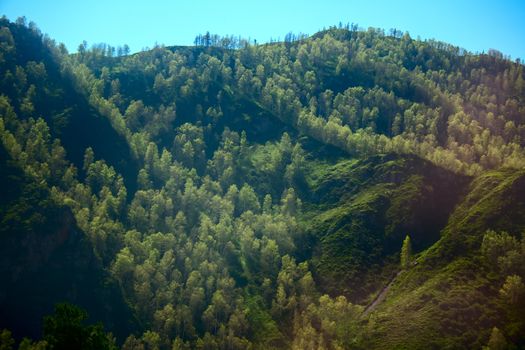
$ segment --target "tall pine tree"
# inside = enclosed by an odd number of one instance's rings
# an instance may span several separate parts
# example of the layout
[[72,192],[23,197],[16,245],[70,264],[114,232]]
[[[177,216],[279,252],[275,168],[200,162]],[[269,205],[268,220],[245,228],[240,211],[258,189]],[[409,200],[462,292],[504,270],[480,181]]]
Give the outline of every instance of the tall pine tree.
[[411,240],[409,235],[407,235],[403,242],[402,248],[401,251],[401,257],[400,255],[401,261],[401,267],[404,269],[408,269],[410,265],[412,253],[412,249]]

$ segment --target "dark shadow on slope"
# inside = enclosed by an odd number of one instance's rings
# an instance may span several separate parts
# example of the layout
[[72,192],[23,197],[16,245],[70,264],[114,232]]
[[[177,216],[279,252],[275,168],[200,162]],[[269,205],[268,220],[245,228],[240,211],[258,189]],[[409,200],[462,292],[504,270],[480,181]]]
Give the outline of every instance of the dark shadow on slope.
[[0,290],[0,329],[7,328],[13,331],[16,338],[27,336],[40,339],[43,316],[51,314],[56,303],[66,301],[80,306],[88,310],[92,321],[100,321],[122,341],[131,332],[137,328],[135,318],[124,300],[117,283],[109,277],[94,254],[92,246],[83,232],[77,227],[74,217],[68,208],[59,206],[50,199],[47,189],[26,179],[23,173],[13,165],[3,147],[0,147],[0,181],[3,185],[0,191],[0,272],[2,279]]
[[404,238],[407,234],[411,236],[415,251],[420,251],[430,246],[439,239],[441,230],[447,223],[448,217],[463,194],[469,178],[447,171],[417,157],[412,156],[386,155],[372,157],[366,160],[354,162],[349,161],[341,162],[328,169],[325,174],[313,188],[314,212],[309,214],[312,218],[309,222],[311,228],[310,232],[317,240],[314,252],[314,261],[316,276],[324,291],[333,294],[345,293],[355,301],[363,301],[372,292],[382,287],[396,268],[399,252]]

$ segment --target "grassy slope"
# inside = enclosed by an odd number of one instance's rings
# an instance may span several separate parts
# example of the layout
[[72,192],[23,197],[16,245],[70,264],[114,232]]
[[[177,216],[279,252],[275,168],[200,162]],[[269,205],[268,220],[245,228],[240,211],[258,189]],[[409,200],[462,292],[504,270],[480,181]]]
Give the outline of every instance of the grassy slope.
[[479,248],[486,229],[505,230],[513,234],[521,233],[525,228],[525,171],[505,170],[487,172],[474,180],[470,186],[468,194],[451,215],[447,225],[442,232],[442,238],[430,248],[420,254],[415,267],[399,276],[390,291],[385,302],[374,311],[368,320],[367,331],[363,333],[365,345],[380,349],[403,348],[478,348],[487,342],[491,328],[495,326],[502,327],[504,322],[502,309],[497,297],[501,282],[501,277],[491,275],[488,268],[479,256]]
[[370,294],[380,289],[397,269],[398,253],[404,238],[407,234],[411,235],[416,251],[424,250],[439,239],[439,230],[445,226],[448,217],[469,179],[446,171],[416,157],[409,156],[386,155],[373,157],[367,160],[344,160],[334,165],[319,163],[312,165],[308,181],[312,190],[312,199],[306,205],[305,222],[309,232],[317,241],[313,261],[317,278],[323,290],[332,294],[344,293],[356,302],[367,302],[374,296]]

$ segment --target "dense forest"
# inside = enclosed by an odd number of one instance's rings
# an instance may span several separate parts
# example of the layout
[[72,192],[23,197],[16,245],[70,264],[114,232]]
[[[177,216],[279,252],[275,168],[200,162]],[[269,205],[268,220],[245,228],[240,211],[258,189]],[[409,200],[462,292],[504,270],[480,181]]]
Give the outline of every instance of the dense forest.
[[354,25],[332,27],[310,36],[287,34],[284,41],[259,44],[239,37],[198,34],[194,46],[156,47],[130,55],[129,48],[83,42],[73,54],[21,17],[14,23],[0,18],[0,274],[0,349],[352,349],[525,348],[525,71],[520,60],[512,61],[496,50],[477,55],[439,41],[419,41],[398,30],[361,29]]

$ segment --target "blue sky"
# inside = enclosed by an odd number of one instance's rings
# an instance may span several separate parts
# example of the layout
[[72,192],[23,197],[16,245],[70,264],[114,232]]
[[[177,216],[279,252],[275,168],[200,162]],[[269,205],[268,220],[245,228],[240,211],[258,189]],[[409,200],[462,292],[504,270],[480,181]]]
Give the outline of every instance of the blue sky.
[[124,0],[92,0],[88,1],[66,0],[0,0],[0,13],[13,20],[22,15],[36,23],[41,30],[59,42],[64,42],[70,51],[75,51],[84,39],[90,44],[104,42],[114,46],[128,44],[133,52],[152,46],[156,43],[168,45],[190,45],[197,34],[208,31],[221,35],[234,34],[264,42],[272,38],[282,38],[288,32],[312,34],[320,29],[343,22],[357,23],[361,27],[395,28],[410,32],[412,37],[433,38],[453,44],[475,52],[487,51],[491,48],[497,49],[514,58],[525,58],[525,0],[438,0],[434,1],[382,0],[324,0],[320,1],[272,0],[258,1],[242,0],[150,0],[146,1]]

